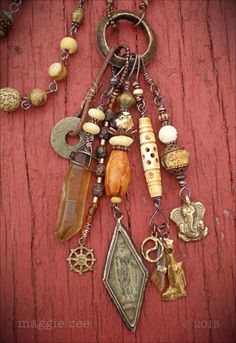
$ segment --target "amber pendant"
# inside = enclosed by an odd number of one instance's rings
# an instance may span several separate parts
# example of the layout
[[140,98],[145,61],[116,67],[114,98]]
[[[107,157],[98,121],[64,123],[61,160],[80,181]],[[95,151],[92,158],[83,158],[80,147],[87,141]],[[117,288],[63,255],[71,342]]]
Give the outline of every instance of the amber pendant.
[[61,202],[59,207],[57,220],[56,227],[56,235],[59,241],[63,242],[69,239],[79,232],[82,226],[83,222],[83,217],[86,198],[90,177],[91,172],[82,168],[82,167],[72,163],[71,164],[68,171],[66,176],[65,176],[63,184]]
[[118,220],[115,227],[114,232],[108,253],[104,271],[103,281],[124,322],[131,331],[135,331],[136,326],[138,322],[148,276],[148,272],[135,248],[134,244],[128,235],[125,228],[122,223]]
[[[155,286],[160,292],[164,290],[166,282],[166,280],[167,266],[165,253],[164,253],[161,258],[156,263],[155,269],[153,271],[151,275],[151,280]],[[160,245],[157,250],[157,254],[159,257],[162,251]]]

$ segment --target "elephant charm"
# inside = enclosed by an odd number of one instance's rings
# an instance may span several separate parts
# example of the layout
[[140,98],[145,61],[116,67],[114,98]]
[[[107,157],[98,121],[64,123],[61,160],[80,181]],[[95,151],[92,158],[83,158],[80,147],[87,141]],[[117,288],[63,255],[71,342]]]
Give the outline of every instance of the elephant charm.
[[208,227],[204,225],[204,220],[205,208],[203,204],[199,202],[191,202],[189,196],[186,196],[185,199],[184,204],[180,207],[172,210],[170,217],[176,224],[178,227],[179,232],[178,233],[178,237],[182,240],[186,242],[191,241],[195,241],[203,239],[208,233]]

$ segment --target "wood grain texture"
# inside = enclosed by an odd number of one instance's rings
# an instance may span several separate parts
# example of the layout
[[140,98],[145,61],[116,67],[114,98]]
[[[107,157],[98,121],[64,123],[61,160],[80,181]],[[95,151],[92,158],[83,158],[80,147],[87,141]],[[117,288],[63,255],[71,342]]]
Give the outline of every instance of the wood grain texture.
[[[88,273],[82,277],[70,272],[65,261],[69,250],[77,244],[77,237],[63,245],[57,242],[54,231],[63,178],[68,167],[67,162],[56,155],[50,146],[50,131],[57,121],[76,112],[88,86],[95,76],[103,60],[96,47],[95,38],[96,24],[104,11],[104,0],[87,1],[85,21],[78,34],[79,50],[70,60],[67,81],[61,83],[58,94],[49,98],[46,106],[25,112],[21,109],[13,113],[1,113],[1,240],[1,342],[37,342],[124,343],[139,342],[145,343],[168,342],[234,342],[235,246],[234,217],[235,139],[235,5],[233,1],[151,1],[147,16],[157,35],[158,43],[157,57],[150,64],[149,70],[154,79],[158,81],[179,134],[179,143],[190,151],[191,164],[186,176],[193,199],[203,202],[207,207],[206,220],[211,234],[200,243],[186,244],[178,240],[175,227],[171,226],[171,235],[176,241],[176,257],[183,260],[187,281],[187,298],[170,303],[164,303],[153,285],[149,282],[138,328],[135,334],[129,333],[121,320],[102,283],[103,267],[114,224],[110,209],[109,199],[104,196],[96,215],[89,244],[94,248],[97,260],[93,274]],[[25,0],[17,16],[14,28],[8,38],[0,41],[1,71],[1,87],[10,86],[27,95],[33,87],[46,87],[49,80],[47,73],[49,65],[58,60],[60,39],[66,34],[71,12],[77,1]],[[124,220],[138,248],[149,232],[147,223],[152,211],[152,201],[149,196],[142,169],[137,136],[130,153],[132,176],[126,200],[122,204]],[[164,196],[163,205],[167,212],[179,205],[177,184],[173,178],[163,171],[162,175]],[[145,39],[129,26],[124,25],[121,32],[109,41],[129,42],[133,51],[136,47],[139,52],[145,50]],[[156,133],[159,126],[156,110],[146,86],[142,84],[146,92],[148,113],[152,117]],[[119,8],[138,8],[139,1],[128,1],[118,0]],[[5,0],[1,2],[1,8],[7,8],[9,2]],[[77,323],[78,328],[72,327],[73,322]],[[53,319],[53,329],[49,325]],[[159,150],[163,148],[158,142]]]

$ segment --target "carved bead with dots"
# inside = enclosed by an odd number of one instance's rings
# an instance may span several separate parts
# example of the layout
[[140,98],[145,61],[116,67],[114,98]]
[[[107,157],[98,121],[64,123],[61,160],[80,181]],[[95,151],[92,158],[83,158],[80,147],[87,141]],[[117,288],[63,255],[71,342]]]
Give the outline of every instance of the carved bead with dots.
[[170,125],[165,125],[160,129],[159,134],[158,136],[160,141],[165,144],[168,144],[172,142],[175,142],[177,138],[177,132],[176,128]]

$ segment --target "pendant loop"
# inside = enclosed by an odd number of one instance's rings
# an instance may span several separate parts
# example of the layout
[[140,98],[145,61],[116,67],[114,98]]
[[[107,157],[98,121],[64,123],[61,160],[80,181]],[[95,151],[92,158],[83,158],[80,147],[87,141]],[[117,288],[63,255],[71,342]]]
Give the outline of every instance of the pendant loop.
[[[117,21],[123,19],[133,22],[135,24],[139,23],[139,27],[143,30],[145,34],[148,39],[148,48],[141,56],[146,66],[155,53],[156,49],[156,37],[154,32],[151,26],[143,19],[140,23],[140,16],[136,13],[125,10],[125,11],[120,10],[118,11],[114,11],[112,16],[113,17],[109,19],[106,15],[99,21],[97,28],[97,43],[100,50],[103,55],[107,56],[110,50],[106,40],[106,29],[110,24],[110,20]],[[125,62],[125,58],[117,56],[115,53],[109,62],[114,66],[120,68],[122,68]],[[130,67],[132,68],[134,61],[134,57],[130,63]]]

